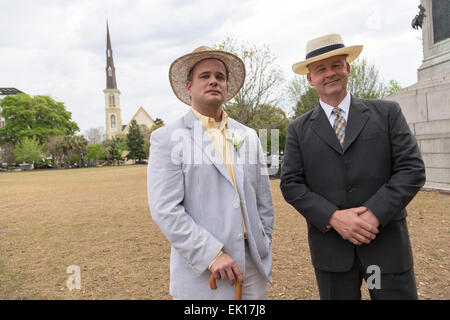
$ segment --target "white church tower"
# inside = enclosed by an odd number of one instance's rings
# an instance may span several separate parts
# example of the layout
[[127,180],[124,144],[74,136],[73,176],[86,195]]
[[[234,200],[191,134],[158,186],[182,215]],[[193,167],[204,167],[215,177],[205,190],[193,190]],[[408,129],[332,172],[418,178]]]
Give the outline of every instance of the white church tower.
[[106,62],[107,60],[106,69],[106,87],[103,91],[105,95],[105,123],[106,139],[110,139],[118,134],[122,132],[122,124],[120,104],[120,92],[117,88],[116,78],[111,46],[108,23],[107,24],[107,37]]

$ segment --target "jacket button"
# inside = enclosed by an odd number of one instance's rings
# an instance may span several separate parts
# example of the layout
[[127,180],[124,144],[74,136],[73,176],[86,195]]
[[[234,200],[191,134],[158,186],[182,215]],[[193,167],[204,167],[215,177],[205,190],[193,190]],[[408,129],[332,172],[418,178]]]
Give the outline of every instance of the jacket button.
[[243,239],[243,235],[242,234],[238,234],[237,236],[237,240],[239,240]]
[[234,208],[237,208],[235,209],[239,208],[239,203],[235,203],[234,206]]

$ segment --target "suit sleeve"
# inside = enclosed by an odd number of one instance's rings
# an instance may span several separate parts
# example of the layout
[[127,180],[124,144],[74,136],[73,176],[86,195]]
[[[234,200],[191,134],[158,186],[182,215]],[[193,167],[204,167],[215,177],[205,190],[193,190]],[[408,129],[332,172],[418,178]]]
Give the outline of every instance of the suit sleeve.
[[258,166],[257,170],[257,188],[256,192],[257,208],[264,230],[265,234],[271,239],[273,230],[274,218],[274,214],[272,196],[269,177],[267,168],[263,157],[264,153],[259,139],[255,131],[254,134],[257,142],[258,152],[258,158],[257,162]]
[[386,226],[412,199],[425,183],[425,168],[416,139],[411,132],[405,118],[402,113],[399,104],[393,101],[393,106],[389,111],[389,131],[391,143],[392,174],[390,180],[381,187],[364,205],[370,209],[378,219],[382,227]]
[[307,221],[317,227],[320,231],[325,232],[332,214],[339,208],[320,195],[310,190],[305,180],[305,174],[302,156],[302,152],[300,142],[298,135],[299,131],[296,127],[296,122],[289,124],[286,140],[284,160],[282,165],[281,176],[281,189],[284,199],[306,218]]
[[184,193],[184,177],[182,169],[182,151],[178,152],[172,141],[170,141],[170,134],[164,127],[153,132],[151,136],[151,142],[147,178],[148,200],[152,218],[167,238],[175,250],[184,258],[186,262],[195,272],[200,273],[206,270],[208,266],[213,260],[223,247],[223,244],[213,236],[204,228],[196,223],[188,213],[183,205]]

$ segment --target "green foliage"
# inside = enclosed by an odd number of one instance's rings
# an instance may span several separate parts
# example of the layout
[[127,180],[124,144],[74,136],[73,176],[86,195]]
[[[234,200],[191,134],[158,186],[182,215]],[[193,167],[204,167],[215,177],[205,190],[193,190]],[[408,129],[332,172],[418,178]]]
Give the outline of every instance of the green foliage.
[[124,151],[128,150],[128,147],[126,141],[122,138],[117,136],[110,139],[112,140],[106,140],[103,144],[104,149],[105,147],[106,153],[106,160],[111,161],[114,166],[115,161],[119,162],[124,160],[122,155]]
[[401,90],[402,90],[402,88],[400,84],[395,80],[390,80],[388,83],[387,87],[385,89],[384,96],[385,96],[396,93],[397,92]]
[[85,136],[78,135],[72,137],[72,154],[76,159],[79,169],[81,166],[81,161],[83,156],[86,155],[87,150],[88,142],[84,137]]
[[287,87],[287,93],[288,101],[295,106],[293,108],[295,118],[313,109],[318,105],[319,99],[319,95],[315,89],[309,85],[309,84],[305,76],[295,76],[289,83]]
[[272,147],[271,142],[272,142],[271,131],[274,130],[278,130],[279,138],[279,150],[284,150],[285,141],[288,127],[289,121],[285,113],[281,108],[273,106],[267,105],[261,105],[258,111],[248,124],[251,128],[255,129],[257,133],[261,133],[261,130],[267,129],[267,146],[266,150],[270,151]]
[[35,137],[41,145],[45,142],[50,135],[72,135],[79,129],[76,123],[71,120],[71,113],[66,110],[63,103],[54,101],[53,99],[47,96],[36,96],[32,97],[22,93],[22,94],[6,96],[2,101],[2,115],[5,119],[5,126],[0,129],[0,145],[10,141],[14,144],[20,144],[26,138],[31,138]]
[[349,78],[348,83],[348,89],[352,95],[359,98],[372,99],[378,99],[382,98],[385,89],[385,85],[381,80],[379,76],[379,72],[374,65],[369,65],[365,59],[356,59],[351,65],[351,69]]
[[62,160],[64,163],[64,167],[66,168],[70,168],[71,160],[71,154],[74,148],[74,145],[72,136],[64,136],[62,140],[59,142],[57,146],[62,154],[63,155]]
[[60,135],[53,135],[48,137],[44,145],[44,150],[51,156],[52,160],[52,168],[56,168],[56,163],[58,162],[62,162],[64,157],[64,155],[63,151],[61,147],[64,136]]
[[52,167],[56,169],[56,162],[60,163],[64,163],[64,167],[68,168],[75,162],[77,162],[79,168],[81,165],[82,157],[86,154],[86,150],[88,142],[83,136],[78,136],[68,135],[64,136],[60,135],[55,135],[48,137],[45,143],[44,148],[52,157]]
[[104,149],[102,143],[95,143],[87,146],[87,149],[86,156],[88,160],[93,161],[95,166],[99,165],[98,164],[98,160],[103,159],[105,159],[108,152],[109,151]]
[[41,163],[43,160],[44,154],[43,150],[44,146],[40,144],[38,140],[34,138],[25,137],[21,144],[17,145],[14,150],[14,153],[16,157],[18,162],[23,163],[23,162],[31,164],[36,163]]
[[133,120],[130,125],[129,130],[127,134],[127,145],[129,152],[126,156],[128,160],[132,159],[133,160],[142,160],[146,155],[144,151],[144,138],[138,125],[136,121],[137,120]]

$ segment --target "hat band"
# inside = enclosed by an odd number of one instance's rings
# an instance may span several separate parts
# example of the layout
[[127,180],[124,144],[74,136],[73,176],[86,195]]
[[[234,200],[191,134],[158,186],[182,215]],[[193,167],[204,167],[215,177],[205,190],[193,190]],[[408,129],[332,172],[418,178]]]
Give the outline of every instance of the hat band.
[[331,45],[320,48],[312,51],[306,55],[306,60],[311,58],[328,52],[334,50],[339,49],[345,47],[343,44],[333,44],[335,45]]

